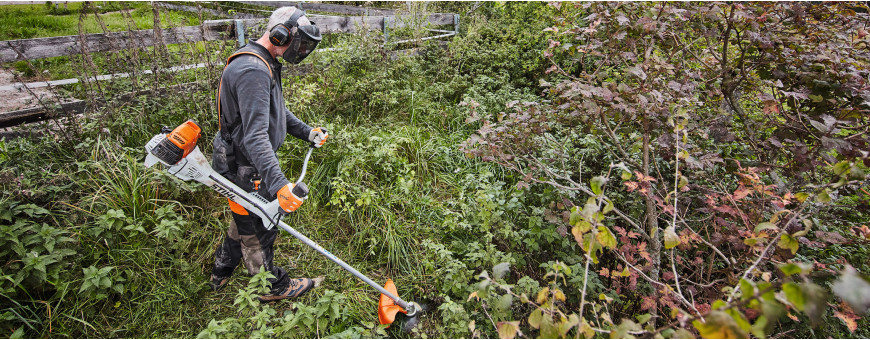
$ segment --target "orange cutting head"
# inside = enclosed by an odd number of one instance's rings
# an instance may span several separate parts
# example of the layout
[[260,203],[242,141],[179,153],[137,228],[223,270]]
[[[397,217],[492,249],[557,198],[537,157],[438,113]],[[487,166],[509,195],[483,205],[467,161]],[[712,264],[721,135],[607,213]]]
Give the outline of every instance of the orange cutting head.
[[[379,301],[378,312],[379,320],[380,324],[388,325],[392,324],[395,320],[397,313],[401,312],[407,315],[407,311],[395,303],[392,299],[382,293]],[[394,283],[391,279],[386,282],[384,287],[385,289],[396,296],[398,296],[397,290]]]

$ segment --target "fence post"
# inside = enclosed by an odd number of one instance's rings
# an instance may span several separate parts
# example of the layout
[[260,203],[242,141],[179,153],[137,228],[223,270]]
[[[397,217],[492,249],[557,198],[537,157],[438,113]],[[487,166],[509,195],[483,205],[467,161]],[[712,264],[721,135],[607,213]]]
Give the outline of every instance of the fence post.
[[460,16],[459,14],[454,14],[454,29],[455,35],[457,35],[459,34]]
[[388,30],[390,18],[389,16],[384,16],[383,23],[384,47],[385,46],[386,46],[388,41],[389,35],[389,30]]
[[239,45],[239,47],[241,47],[245,45],[245,26],[244,21],[240,20],[235,20],[235,25],[237,37]]

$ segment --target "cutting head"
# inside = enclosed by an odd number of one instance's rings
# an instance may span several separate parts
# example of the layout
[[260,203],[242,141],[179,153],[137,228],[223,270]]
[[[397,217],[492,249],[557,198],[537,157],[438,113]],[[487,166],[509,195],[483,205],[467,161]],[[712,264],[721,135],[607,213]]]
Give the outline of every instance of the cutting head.
[[[417,303],[413,302],[409,303],[407,310],[396,304],[394,300],[382,293],[380,297],[378,309],[379,322],[385,325],[389,325],[395,322],[397,314],[400,313],[404,314],[409,318],[413,318],[421,309]],[[394,283],[390,278],[385,284],[384,289],[396,296],[398,296],[398,292]]]

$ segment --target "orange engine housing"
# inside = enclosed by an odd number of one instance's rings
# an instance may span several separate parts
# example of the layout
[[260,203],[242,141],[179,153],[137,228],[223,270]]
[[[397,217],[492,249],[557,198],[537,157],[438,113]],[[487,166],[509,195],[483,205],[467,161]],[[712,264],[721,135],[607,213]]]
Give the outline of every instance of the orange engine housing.
[[150,152],[159,159],[166,164],[172,165],[176,164],[190,153],[196,146],[197,141],[201,134],[201,130],[195,122],[188,120],[167,134],[166,138],[160,141]]
[[201,134],[201,129],[196,123],[191,120],[189,120],[174,129],[171,133],[167,135],[167,139],[169,140],[178,147],[183,150],[182,158],[186,157],[194,148]]

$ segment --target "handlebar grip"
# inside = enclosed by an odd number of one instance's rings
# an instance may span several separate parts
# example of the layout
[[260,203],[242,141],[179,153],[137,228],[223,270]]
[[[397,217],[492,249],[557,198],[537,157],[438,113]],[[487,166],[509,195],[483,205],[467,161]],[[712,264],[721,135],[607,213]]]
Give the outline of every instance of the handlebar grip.
[[[328,135],[327,129],[324,127],[320,127],[320,129],[324,135]],[[312,143],[311,141],[310,146],[312,148],[316,147],[316,145],[313,141]]]
[[309,190],[306,184],[302,182],[298,182],[293,188],[292,191],[293,195],[303,199],[307,197]]

